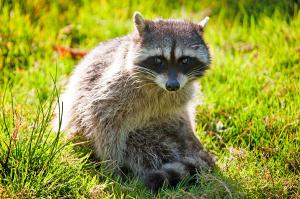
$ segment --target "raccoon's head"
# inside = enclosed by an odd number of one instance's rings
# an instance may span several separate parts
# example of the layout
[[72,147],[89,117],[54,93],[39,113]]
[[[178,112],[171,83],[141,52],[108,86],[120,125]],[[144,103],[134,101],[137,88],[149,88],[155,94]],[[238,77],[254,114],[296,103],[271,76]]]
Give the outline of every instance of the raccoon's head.
[[207,17],[197,24],[183,20],[164,20],[160,19],[155,21],[149,20],[145,20],[140,13],[135,12],[133,18],[135,26],[134,41],[130,51],[133,51],[132,62],[135,69],[144,74],[147,78],[155,83],[162,88],[168,91],[175,91],[183,88],[189,82],[203,75],[204,72],[208,67],[210,63],[210,57],[207,45],[203,40],[202,35],[204,28],[207,23],[209,18]]

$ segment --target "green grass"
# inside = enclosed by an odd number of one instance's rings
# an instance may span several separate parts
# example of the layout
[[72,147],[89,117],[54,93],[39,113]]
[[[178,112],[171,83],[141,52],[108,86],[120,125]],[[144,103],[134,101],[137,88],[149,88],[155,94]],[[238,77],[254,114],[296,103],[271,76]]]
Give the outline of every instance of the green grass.
[[[201,81],[205,101],[197,110],[197,134],[203,143],[218,159],[217,163],[218,167],[212,174],[202,173],[197,184],[189,185],[183,182],[173,189],[164,189],[158,194],[159,198],[300,198],[300,27],[299,4],[294,1],[232,1],[172,1],[168,0],[140,2],[134,1],[124,2],[103,0],[99,1],[43,1],[5,1],[0,1],[0,103],[1,108],[0,125],[0,198],[58,198],[151,198],[151,195],[141,182],[130,177],[125,180],[118,179],[101,163],[95,161],[86,142],[70,142],[65,139],[65,135],[60,133],[52,133],[49,125],[58,93],[65,83],[78,60],[74,60],[70,57],[58,57],[52,47],[59,45],[89,50],[102,40],[126,34],[133,29],[131,17],[134,10],[140,10],[146,18],[166,17],[187,18],[197,22],[208,13],[211,17],[204,36],[210,47],[213,57],[211,69]],[[71,23],[73,28],[64,28]]]

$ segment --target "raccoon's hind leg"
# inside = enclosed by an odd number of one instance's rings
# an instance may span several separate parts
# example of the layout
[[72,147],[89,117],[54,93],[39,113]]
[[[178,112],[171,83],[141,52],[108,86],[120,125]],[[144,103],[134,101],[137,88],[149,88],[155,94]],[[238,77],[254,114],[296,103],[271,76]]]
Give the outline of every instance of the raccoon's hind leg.
[[137,176],[143,179],[145,183],[150,189],[154,193],[164,185],[169,186],[176,186],[181,180],[187,176],[194,175],[198,169],[201,170],[201,169],[213,167],[213,163],[208,153],[204,151],[199,141],[195,138],[193,134],[189,134],[188,131],[182,131],[183,133],[178,132],[178,130],[185,130],[181,127],[176,126],[173,122],[172,128],[168,125],[159,124],[132,132],[128,136],[126,144],[126,149],[124,155],[124,166],[128,168]]

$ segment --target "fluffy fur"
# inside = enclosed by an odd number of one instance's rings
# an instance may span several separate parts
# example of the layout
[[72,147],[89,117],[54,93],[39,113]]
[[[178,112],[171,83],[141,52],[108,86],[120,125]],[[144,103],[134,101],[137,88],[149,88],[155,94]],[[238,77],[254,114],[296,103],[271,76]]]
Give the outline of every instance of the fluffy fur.
[[[174,186],[184,177],[195,173],[197,169],[214,167],[214,163],[209,155],[203,148],[193,131],[194,121],[190,101],[195,92],[195,79],[201,76],[208,67],[210,59],[208,49],[202,38],[203,29],[206,23],[195,24],[188,21],[174,20],[159,20],[155,21],[145,20],[138,12],[134,16],[135,31],[127,36],[117,38],[101,43],[84,58],[74,71],[66,89],[61,98],[61,104],[63,111],[61,129],[71,134],[79,133],[92,141],[95,153],[99,160],[111,161],[115,167],[126,168],[131,171],[137,176],[143,179],[150,189],[155,192],[164,184]],[[201,65],[193,68],[189,71],[179,73],[175,76],[181,85],[180,89],[176,91],[168,91],[163,87],[169,76],[165,72],[141,66],[143,61],[153,56],[163,56],[167,60],[178,60],[180,56],[188,56],[195,57]],[[58,116],[54,121],[54,125],[58,128]]]

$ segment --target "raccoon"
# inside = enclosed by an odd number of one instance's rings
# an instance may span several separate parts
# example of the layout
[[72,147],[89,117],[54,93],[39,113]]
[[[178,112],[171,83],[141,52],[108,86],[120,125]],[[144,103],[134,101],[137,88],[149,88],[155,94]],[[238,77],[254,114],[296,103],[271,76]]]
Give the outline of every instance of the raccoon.
[[70,135],[78,134],[82,135],[92,142],[95,155],[99,160],[110,161],[116,171],[121,168],[129,170],[137,177],[143,180],[152,192],[157,192],[163,185],[174,186],[181,180],[187,176],[193,175],[201,169],[209,169],[214,167],[214,162],[210,154],[206,152],[194,133],[194,120],[190,102],[196,90],[196,80],[203,75],[210,65],[210,56],[208,48],[203,39],[202,35],[209,18],[204,18],[200,23],[196,24],[186,20],[163,19],[153,20],[146,20],[139,12],[135,12],[133,18],[135,30],[126,36],[112,39],[101,43],[94,49],[78,64],[71,77],[65,91],[62,95],[60,107],[63,111],[62,118],[57,114],[54,125]]

